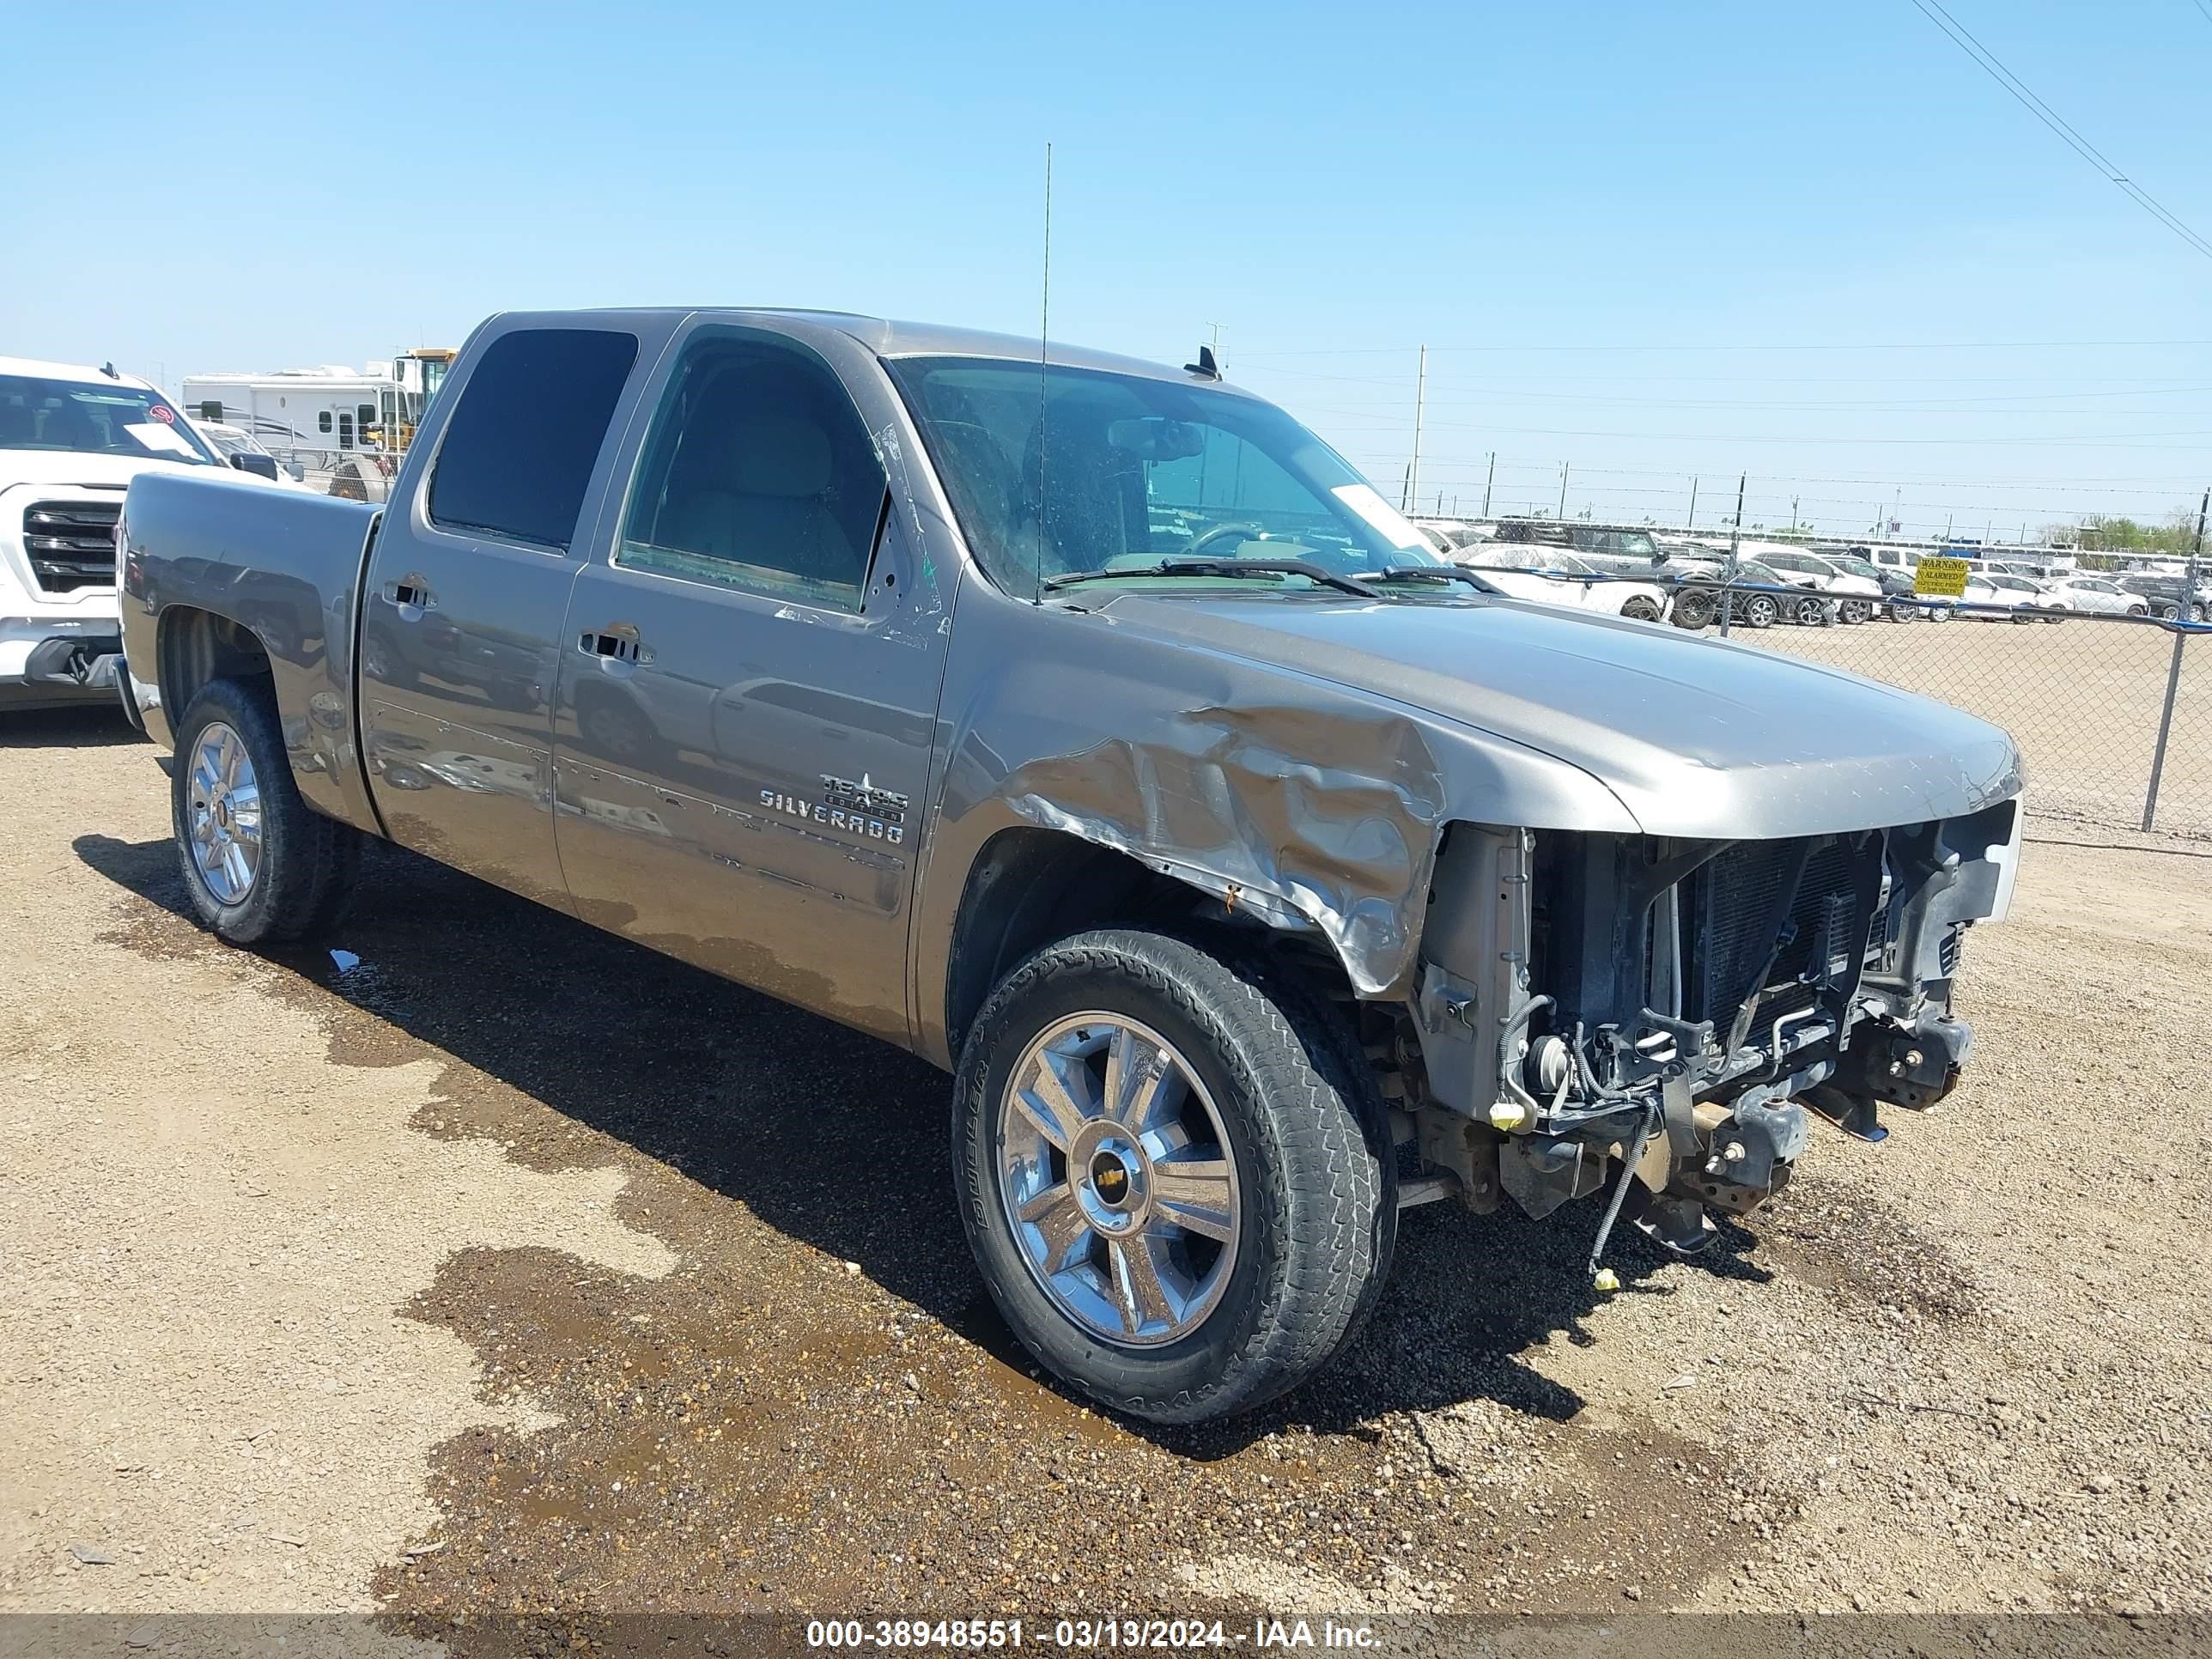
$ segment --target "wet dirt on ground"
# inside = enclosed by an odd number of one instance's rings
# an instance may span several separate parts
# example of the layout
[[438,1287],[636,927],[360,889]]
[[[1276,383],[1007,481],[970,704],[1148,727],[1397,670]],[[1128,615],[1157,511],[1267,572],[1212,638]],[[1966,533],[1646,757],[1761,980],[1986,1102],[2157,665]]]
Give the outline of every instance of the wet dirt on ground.
[[[199,1605],[376,1607],[396,1633],[527,1612],[555,1632],[613,1613],[1248,1612],[1255,1607],[1433,1611],[2203,1609],[2212,1517],[2212,1413],[2202,1306],[2212,940],[2166,919],[2211,907],[2212,864],[2141,849],[2031,848],[2017,920],[1971,941],[1964,1001],[1982,1030],[1975,1072],[1954,1100],[1871,1147],[1824,1131],[1784,1198],[1692,1263],[1617,1244],[1622,1291],[1598,1297],[1583,1272],[1595,1206],[1534,1222],[1433,1207],[1408,1213],[1393,1282],[1367,1334],[1305,1389],[1238,1423],[1171,1432],[1102,1417],[1035,1374],[981,1293],[946,1188],[945,1079],[890,1049],[390,848],[375,850],[356,917],[331,947],[258,957],[216,945],[185,917],[154,750],[94,737],[70,716],[0,745],[0,884],[15,984],[48,987],[0,1041],[7,1106],[6,1249],[23,1269],[2,1303],[10,1515],[0,1547],[0,1607],[164,1606],[188,1583]],[[70,1554],[85,1539],[173,1567],[128,1577]],[[227,1449],[274,1422],[289,1473]],[[216,1172],[238,1197],[183,1202]],[[274,1328],[282,1363],[242,1364]]]

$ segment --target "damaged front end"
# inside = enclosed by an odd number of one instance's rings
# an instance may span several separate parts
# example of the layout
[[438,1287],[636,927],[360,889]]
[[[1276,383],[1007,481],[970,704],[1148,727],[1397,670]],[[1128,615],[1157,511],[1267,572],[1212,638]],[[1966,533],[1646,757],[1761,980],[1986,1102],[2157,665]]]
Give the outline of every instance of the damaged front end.
[[1534,1217],[1614,1182],[1591,1263],[1621,1217],[1676,1251],[1699,1249],[1714,1232],[1705,1208],[1747,1212],[1782,1187],[1808,1140],[1808,1106],[1863,1139],[1881,1139],[1879,1106],[1931,1107],[1952,1088],[1971,1048],[1972,1030],[1951,1013],[1951,988],[1966,928],[2007,908],[2021,823],[2015,798],[1955,817],[1838,834],[1734,842],[1451,824],[1439,853],[1422,941],[1419,985],[1394,1047],[1404,1124],[1434,1175],[1414,1189],[1490,1210],[1508,1195]]

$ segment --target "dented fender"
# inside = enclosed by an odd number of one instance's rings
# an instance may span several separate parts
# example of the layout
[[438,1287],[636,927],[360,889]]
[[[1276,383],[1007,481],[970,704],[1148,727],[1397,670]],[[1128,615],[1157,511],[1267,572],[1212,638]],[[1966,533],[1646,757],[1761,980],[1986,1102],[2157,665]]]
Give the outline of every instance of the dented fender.
[[1539,751],[1377,696],[1228,653],[1192,648],[1114,605],[1036,607],[975,583],[964,593],[943,704],[947,761],[924,866],[916,965],[924,1050],[947,1063],[944,991],[964,877],[994,835],[1023,825],[1057,831],[1117,851],[1282,928],[1313,931],[1327,942],[1359,994],[1375,999],[1409,995],[1439,837],[1449,817],[1474,816],[1536,826],[1638,828],[1625,805],[1595,777]]

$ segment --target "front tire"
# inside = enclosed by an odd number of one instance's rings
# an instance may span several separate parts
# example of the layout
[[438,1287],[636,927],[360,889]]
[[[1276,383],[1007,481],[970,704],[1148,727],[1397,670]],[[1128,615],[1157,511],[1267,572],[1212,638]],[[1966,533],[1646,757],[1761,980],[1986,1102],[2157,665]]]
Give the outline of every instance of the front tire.
[[193,696],[179,723],[172,775],[173,827],[185,887],[203,925],[228,942],[246,945],[282,942],[323,931],[342,918],[358,873],[360,833],[308,809],[299,795],[269,690],[249,682],[219,678]]
[[1191,1424],[1252,1408],[1291,1388],[1346,1342],[1371,1308],[1396,1237],[1395,1176],[1384,1107],[1350,1029],[1328,1003],[1254,957],[1215,954],[1184,939],[1119,929],[1084,933],[1042,949],[1014,970],[989,997],[964,1045],[954,1095],[953,1151],[963,1224],[985,1281],[1012,1331],[1046,1368],[1117,1410],[1161,1423]]
[[1823,627],[1830,625],[1833,621],[1825,603],[1817,599],[1808,597],[1796,601],[1793,607],[1793,618],[1799,625],[1811,627]]

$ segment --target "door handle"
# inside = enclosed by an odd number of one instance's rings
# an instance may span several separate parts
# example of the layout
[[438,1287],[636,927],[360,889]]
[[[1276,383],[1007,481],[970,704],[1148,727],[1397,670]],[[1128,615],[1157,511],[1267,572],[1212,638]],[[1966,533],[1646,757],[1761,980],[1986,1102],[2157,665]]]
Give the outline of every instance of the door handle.
[[401,610],[404,614],[411,609],[417,614],[435,607],[436,602],[424,579],[418,574],[410,574],[384,584],[382,596],[386,601]]
[[634,665],[651,659],[652,653],[642,646],[635,629],[626,624],[614,624],[605,629],[583,632],[577,641],[580,653],[606,663]]

